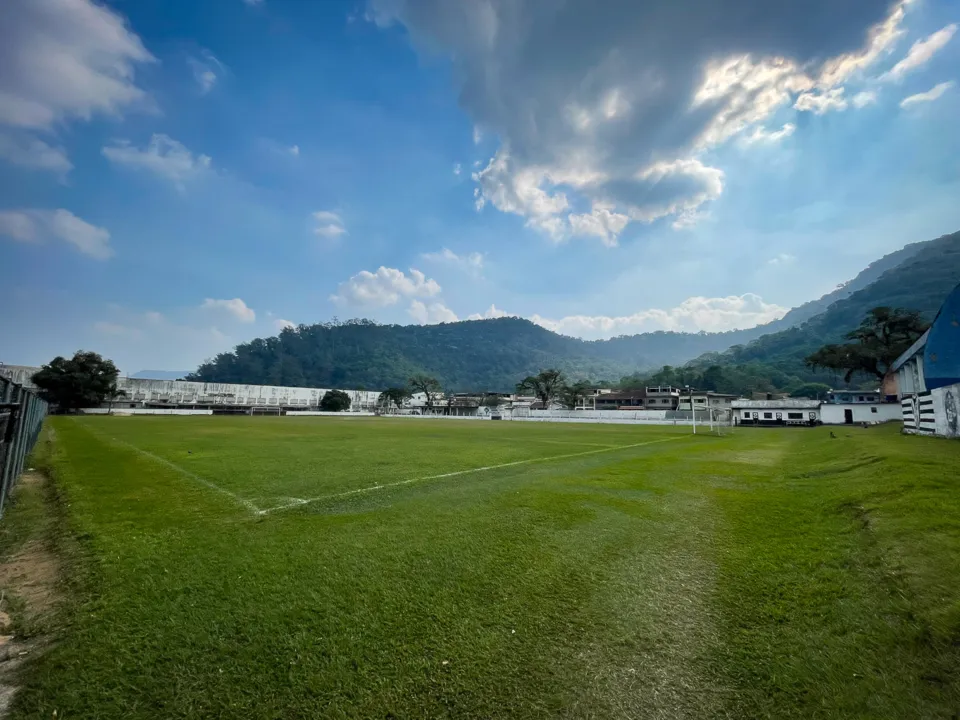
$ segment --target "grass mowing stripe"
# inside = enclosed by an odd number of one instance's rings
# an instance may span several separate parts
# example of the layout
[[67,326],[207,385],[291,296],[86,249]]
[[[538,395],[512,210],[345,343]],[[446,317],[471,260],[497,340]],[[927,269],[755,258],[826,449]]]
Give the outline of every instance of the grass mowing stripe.
[[606,446],[598,449],[541,458],[533,458],[429,476],[408,479],[391,483],[382,484],[321,496],[299,500],[283,505],[256,511],[260,516],[283,510],[300,507],[325,500],[341,498],[373,491],[415,483],[435,480],[538,462],[545,462],[628,449],[660,443],[683,439],[688,436],[679,436],[621,446]]
[[252,502],[224,488],[161,457],[127,442],[113,437],[108,437],[94,431],[87,427],[88,431],[104,440],[125,447],[168,467],[214,491],[229,497],[237,503],[241,505],[254,514],[262,514],[261,510]]

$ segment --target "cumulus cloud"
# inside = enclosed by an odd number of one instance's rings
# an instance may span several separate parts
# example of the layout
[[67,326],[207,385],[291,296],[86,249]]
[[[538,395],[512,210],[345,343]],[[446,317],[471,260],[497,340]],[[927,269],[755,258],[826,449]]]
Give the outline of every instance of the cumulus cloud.
[[498,308],[493,303],[487,310],[482,313],[475,313],[468,316],[467,320],[474,320],[491,319],[511,316],[510,314]]
[[880,80],[888,80],[897,81],[903,78],[906,74],[923,66],[941,49],[951,40],[957,30],[957,24],[951,24],[923,39],[916,41],[909,50],[908,54],[886,73],[881,76]]
[[330,211],[317,211],[311,215],[317,223],[313,231],[315,235],[328,238],[337,238],[347,232],[342,219],[337,213]]
[[780,130],[773,131],[769,130],[762,126],[757,127],[750,133],[744,136],[744,142],[747,144],[768,143],[773,144],[793,134],[797,127],[792,123],[785,123]]
[[781,317],[787,312],[788,308],[765,302],[756,294],[748,293],[743,295],[717,298],[691,297],[672,309],[653,309],[641,311],[631,315],[618,317],[577,315],[554,320],[535,315],[530,320],[554,332],[588,339],[608,338],[623,334],[631,334],[661,330],[695,332],[703,330],[713,332],[747,328],[772,321]]
[[484,266],[484,255],[478,252],[467,253],[460,255],[446,248],[442,248],[439,252],[429,252],[421,254],[422,259],[428,262],[434,263],[451,265],[475,274],[480,274]]
[[199,57],[188,57],[187,61],[192,71],[194,79],[198,87],[201,94],[204,95],[211,91],[218,81],[220,77],[225,71],[225,66],[208,50],[203,50]]
[[285,319],[278,318],[273,320],[273,325],[277,331],[281,331],[288,328],[291,329],[296,329],[296,325],[292,322]]
[[82,253],[99,260],[104,260],[114,255],[110,243],[110,233],[105,229],[88,223],[67,210],[24,209],[22,210],[0,211],[0,234],[21,242],[41,242],[60,240],[73,246]]
[[922,104],[931,102],[938,99],[956,84],[952,81],[949,81],[940,83],[929,90],[909,96],[903,99],[900,104],[900,108],[907,108]]
[[146,94],[134,82],[136,65],[155,61],[137,35],[130,31],[120,16],[101,4],[86,0],[4,0],[0,25],[0,123],[24,128],[45,129],[62,120],[75,118],[88,119],[96,114],[116,115],[126,108],[145,102]]
[[865,90],[858,93],[852,97],[851,101],[854,106],[859,109],[867,106],[876,103],[878,95],[876,91]]
[[182,188],[187,180],[209,169],[211,165],[211,157],[201,154],[195,155],[181,143],[164,134],[153,134],[147,146],[141,149],[124,140],[115,141],[112,145],[102,148],[102,154],[113,163],[152,173],[172,182],[178,187]]
[[813,112],[818,115],[823,114],[831,110],[841,111],[846,109],[848,104],[844,94],[844,88],[840,87],[830,89],[824,92],[807,92],[800,94],[794,104],[794,108],[800,111]]
[[485,167],[473,175],[478,210],[489,206],[521,217],[527,225],[558,241],[586,234],[610,246],[630,222],[672,221],[682,227],[694,221],[703,207],[723,193],[722,170],[706,165],[704,152],[769,119],[773,113],[807,95],[799,107],[823,112],[843,105],[843,84],[889,52],[902,30],[905,1],[891,7],[886,0],[857,0],[853,5],[827,0],[788,4],[754,0],[710,4],[695,0],[654,3],[615,0],[599,5],[589,0],[544,3],[490,0],[456,4],[445,0],[371,0],[368,15],[380,26],[401,22],[419,46],[451,56],[462,84],[460,98],[475,127],[500,139],[500,146]]
[[336,293],[329,298],[336,304],[363,307],[383,307],[396,304],[403,298],[423,298],[438,295],[441,291],[440,285],[432,279],[428,279],[420,270],[410,269],[409,276],[397,269],[381,266],[376,272],[362,271],[339,285]]
[[462,166],[460,163],[456,163],[453,168],[453,171],[454,175],[459,176],[462,172]]
[[51,146],[41,140],[25,134],[16,133],[12,134],[0,133],[0,158],[12,164],[31,169],[50,171],[62,178],[74,167],[62,148]]
[[225,312],[241,322],[250,323],[256,321],[256,314],[241,298],[227,299],[218,299],[206,298],[200,308],[205,309]]
[[456,314],[441,302],[437,302],[426,304],[418,300],[413,300],[410,305],[407,312],[416,323],[421,325],[430,324],[435,324],[449,322],[455,322],[459,319]]

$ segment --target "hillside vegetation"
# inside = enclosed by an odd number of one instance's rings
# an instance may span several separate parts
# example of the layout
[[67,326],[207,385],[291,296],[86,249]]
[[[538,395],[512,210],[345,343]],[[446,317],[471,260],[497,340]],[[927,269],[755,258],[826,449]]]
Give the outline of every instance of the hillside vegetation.
[[869,309],[881,305],[914,309],[931,319],[952,287],[960,280],[960,232],[931,241],[912,244],[871,264],[851,282],[821,298],[794,309],[779,321],[755,328],[718,333],[654,332],[592,342],[561,336],[522,318],[504,318],[421,326],[380,325],[368,319],[306,325],[282,331],[278,336],[246,342],[202,365],[189,378],[202,381],[302,386],[382,388],[403,385],[411,375],[422,373],[438,378],[446,390],[511,390],[519,379],[548,367],[560,368],[568,377],[609,384],[641,382],[662,366],[689,363],[687,375],[695,379],[711,366],[724,366],[723,378],[715,389],[737,392],[756,390],[792,389],[808,381],[840,385],[833,373],[813,372],[804,366],[803,359],[826,342],[836,342],[859,324]]

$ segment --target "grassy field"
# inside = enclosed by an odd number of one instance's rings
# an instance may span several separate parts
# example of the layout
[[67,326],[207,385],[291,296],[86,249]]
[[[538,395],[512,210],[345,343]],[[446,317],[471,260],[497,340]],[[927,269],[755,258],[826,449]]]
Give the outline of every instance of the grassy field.
[[[686,428],[326,418],[86,418],[54,418],[39,459],[55,478],[60,537],[69,541],[69,583],[52,648],[28,664],[12,717],[56,718],[548,718],[949,718],[960,712],[960,443],[899,435],[896,427],[820,429],[742,429],[726,437],[691,436]],[[1,546],[9,549],[37,511],[36,503],[20,503],[3,518]]]

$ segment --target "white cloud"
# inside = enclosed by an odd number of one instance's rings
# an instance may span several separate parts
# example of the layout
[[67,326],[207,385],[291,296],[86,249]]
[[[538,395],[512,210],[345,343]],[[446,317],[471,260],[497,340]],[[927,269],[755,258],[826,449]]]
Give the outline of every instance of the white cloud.
[[273,325],[277,331],[281,331],[287,328],[292,329],[296,329],[296,325],[292,322],[288,320],[278,318],[273,320]]
[[766,143],[771,144],[776,143],[795,132],[796,126],[792,123],[785,123],[780,130],[771,131],[762,126],[756,127],[752,132],[743,137],[746,144]]
[[130,31],[121,17],[103,5],[87,0],[4,0],[0,30],[0,123],[25,128],[49,128],[59,121],[73,118],[88,119],[97,114],[117,115],[125,108],[146,104],[146,94],[134,84],[135,66],[155,60],[136,35]]
[[447,248],[443,248],[438,252],[421,253],[421,257],[426,261],[434,263],[447,264],[455,266],[475,274],[480,274],[484,266],[484,255],[478,252],[473,252],[459,255]]
[[421,325],[454,322],[458,322],[458,316],[441,302],[431,303],[428,305],[418,300],[413,300],[410,305],[407,312],[416,323]]
[[107,321],[98,321],[93,324],[93,329],[100,334],[121,337],[125,337],[131,339],[139,339],[143,335],[142,331],[138,328]]
[[341,218],[337,213],[330,211],[316,211],[312,215],[317,224],[313,231],[318,236],[330,238],[336,238],[346,233],[347,231]]
[[0,211],[0,234],[22,242],[44,242],[50,240],[59,240],[69,243],[82,253],[99,260],[104,260],[114,255],[109,243],[111,234],[105,229],[86,222],[65,209],[49,210],[27,209],[23,210]]
[[300,153],[300,149],[298,145],[294,144],[288,148],[288,153],[295,157],[299,157]]
[[376,272],[362,271],[339,285],[336,293],[329,298],[336,304],[365,307],[382,307],[396,304],[403,298],[431,297],[440,293],[441,287],[435,280],[429,279],[419,270],[410,269],[409,276],[397,269],[381,266]]
[[204,95],[211,91],[225,71],[225,66],[208,50],[202,50],[200,57],[188,57],[187,61],[191,68],[194,79],[197,84],[201,94]]
[[510,314],[498,308],[493,303],[487,310],[482,313],[475,313],[468,316],[467,320],[472,320],[491,319],[511,316]]
[[432,53],[439,50],[452,59],[461,85],[459,99],[473,121],[476,141],[485,133],[501,141],[489,164],[474,174],[476,205],[520,216],[526,225],[559,242],[577,234],[593,235],[609,246],[630,222],[669,221],[682,228],[695,221],[723,191],[722,170],[707,166],[704,153],[765,122],[779,109],[791,105],[817,112],[846,107],[843,84],[887,55],[900,35],[907,2],[846,4],[828,0],[791,3],[745,0],[708,4],[693,0],[651,4],[629,0],[608,0],[600,13],[592,0],[566,0],[560,3],[424,0],[369,0],[368,16],[381,28],[395,22],[404,24],[413,40]]
[[876,91],[871,91],[861,91],[852,97],[851,101],[854,106],[859,109],[867,106],[876,103],[878,95]]
[[152,173],[171,181],[181,189],[186,181],[209,169],[211,165],[211,157],[201,154],[195,155],[182,144],[164,134],[154,134],[146,147],[141,149],[124,140],[115,141],[113,145],[102,148],[102,154],[113,163]]
[[571,235],[576,236],[591,236],[598,237],[605,246],[612,247],[618,244],[617,237],[629,222],[630,218],[625,215],[614,212],[608,207],[600,205],[595,205],[589,214],[569,214],[568,219]]
[[245,323],[250,323],[256,321],[256,314],[254,310],[247,306],[245,302],[240,298],[228,299],[216,299],[206,298],[200,307],[203,309],[209,309],[226,312],[238,320]]
[[18,133],[14,134],[0,133],[0,158],[8,162],[25,168],[50,171],[63,178],[73,167],[66,154],[62,148],[51,146],[41,140],[28,135]]
[[458,175],[460,175],[462,171],[462,167],[460,163],[456,163],[454,166],[453,171],[454,175],[460,176]]
[[476,146],[482,141],[483,137],[483,132],[479,126],[474,126],[472,136],[473,141]]
[[946,81],[935,86],[928,91],[909,96],[903,99],[900,104],[900,108],[908,108],[919,104],[931,102],[939,98],[955,85],[954,81]]
[[747,328],[772,321],[783,316],[789,309],[774,304],[766,303],[757,295],[748,293],[743,295],[717,298],[691,297],[672,309],[653,309],[641,311],[632,315],[615,317],[576,315],[554,320],[535,315],[530,320],[554,332],[588,339],[608,338],[623,334],[631,334],[661,330],[691,332],[705,331],[714,332]]
[[796,260],[796,256],[786,253],[781,253],[768,261],[768,265],[779,266],[788,265],[794,263]]
[[845,97],[844,97],[844,87],[836,87],[823,92],[806,92],[799,95],[793,107],[800,111],[808,111],[820,115],[832,110],[842,111],[846,109],[848,105]]
[[951,24],[923,39],[916,41],[909,50],[908,54],[889,71],[881,76],[880,80],[888,80],[897,81],[902,79],[904,75],[923,66],[941,49],[951,40],[957,30],[957,24]]

